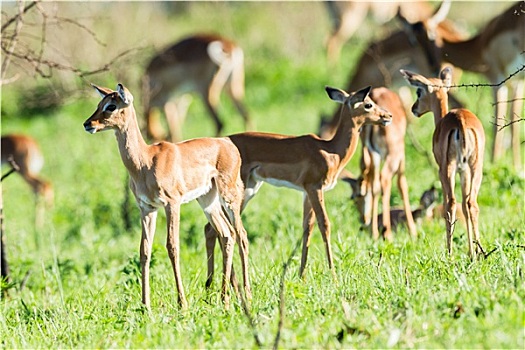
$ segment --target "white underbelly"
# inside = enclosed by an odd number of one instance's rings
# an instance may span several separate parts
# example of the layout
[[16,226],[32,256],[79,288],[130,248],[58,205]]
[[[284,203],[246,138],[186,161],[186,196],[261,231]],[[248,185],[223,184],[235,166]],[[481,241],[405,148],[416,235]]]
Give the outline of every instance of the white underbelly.
[[182,204],[187,203],[202,196],[206,194],[210,191],[212,187],[212,183],[210,182],[209,184],[196,188],[185,193],[182,197]]
[[257,181],[263,181],[277,187],[285,187],[289,188],[303,192],[303,188],[285,180],[271,178],[267,178],[261,177],[256,173],[255,172],[254,176]]

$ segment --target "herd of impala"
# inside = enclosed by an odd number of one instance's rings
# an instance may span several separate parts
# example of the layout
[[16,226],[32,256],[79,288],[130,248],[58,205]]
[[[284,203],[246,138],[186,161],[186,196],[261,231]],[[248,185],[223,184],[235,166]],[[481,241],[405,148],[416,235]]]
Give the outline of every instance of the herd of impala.
[[[248,238],[241,219],[242,211],[264,182],[299,190],[304,194],[302,252],[299,275],[304,275],[313,228],[316,222],[323,238],[329,269],[336,277],[330,241],[331,229],[323,193],[334,187],[338,178],[349,182],[362,223],[369,227],[373,238],[393,239],[392,229],[403,220],[411,236],[417,236],[415,218],[430,215],[436,199],[436,190],[432,188],[423,195],[420,208],[411,211],[405,172],[405,134],[407,127],[406,103],[391,89],[400,87],[402,78],[416,89],[417,99],[410,109],[417,118],[432,111],[435,127],[432,142],[433,155],[438,166],[443,195],[443,214],[446,224],[447,250],[452,254],[452,237],[456,220],[455,174],[460,173],[462,196],[461,209],[467,232],[469,253],[473,259],[479,252],[479,211],[477,199],[481,184],[486,133],[479,119],[469,110],[462,108],[449,109],[449,105],[462,105],[448,93],[454,85],[452,69],[443,63],[449,63],[462,69],[484,74],[494,85],[496,120],[505,116],[509,93],[512,98],[510,114],[512,122],[523,118],[524,77],[523,70],[504,84],[497,85],[525,62],[525,1],[520,1],[492,20],[475,37],[467,38],[446,18],[451,2],[446,0],[432,16],[426,2],[417,3],[421,8],[417,10],[401,2],[392,8],[362,2],[328,3],[329,12],[334,22],[334,31],[327,44],[329,60],[337,59],[342,45],[359,27],[368,11],[376,11],[376,17],[389,18],[395,16],[403,23],[404,29],[372,44],[365,50],[345,90],[326,87],[327,96],[339,105],[331,119],[322,121],[318,136],[312,134],[296,136],[257,132],[245,132],[219,138],[223,125],[217,113],[220,93],[225,87],[249,129],[250,120],[244,104],[244,51],[232,41],[216,35],[194,35],[179,42],[152,58],[145,70],[142,93],[147,137],[157,142],[149,145],[143,138],[134,106],[134,96],[120,83],[115,90],[92,85],[102,97],[95,111],[83,124],[88,133],[114,129],[121,158],[130,176],[130,187],[140,208],[142,231],[140,254],[142,278],[142,303],[150,307],[149,268],[158,208],[164,208],[167,219],[167,248],[175,277],[179,304],[184,308],[187,304],[181,279],[179,238],[180,204],[197,199],[208,221],[205,231],[208,266],[206,286],[210,286],[213,278],[215,245],[218,240],[223,257],[222,296],[225,306],[229,306],[228,283],[236,280],[232,268],[234,241],[239,245],[245,296],[251,298],[248,268]],[[9,159],[19,165],[21,175],[32,187],[38,198],[52,196],[51,185],[38,175],[43,163],[42,155],[34,139],[21,135],[4,135],[2,139],[2,164]],[[216,127],[216,137],[206,137],[182,141],[181,128],[189,103],[186,92],[196,92],[201,96]],[[344,169],[357,150],[359,139],[362,143],[360,175],[356,178]],[[396,175],[404,209],[389,208],[393,175]],[[519,124],[512,123],[512,145],[514,165],[519,169]],[[491,158],[495,159],[502,154],[503,133],[496,128]],[[163,109],[170,132],[164,132],[159,116]],[[377,207],[382,194],[382,215]],[[160,140],[169,137],[171,142]]]

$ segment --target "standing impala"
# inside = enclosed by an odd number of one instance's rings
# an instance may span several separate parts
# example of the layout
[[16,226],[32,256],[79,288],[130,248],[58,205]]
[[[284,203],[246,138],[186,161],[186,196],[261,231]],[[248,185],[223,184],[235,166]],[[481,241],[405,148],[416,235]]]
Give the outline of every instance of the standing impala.
[[[148,137],[159,140],[164,138],[158,114],[159,109],[164,109],[173,142],[182,140],[181,128],[189,105],[189,101],[181,97],[190,92],[197,92],[203,100],[210,115],[214,122],[217,136],[221,133],[223,126],[217,112],[221,91],[229,80],[228,91],[236,108],[244,119],[245,127],[249,127],[249,116],[242,102],[244,95],[244,59],[243,50],[233,42],[220,36],[211,34],[200,34],[185,38],[152,58],[146,69],[143,84],[144,103]],[[175,102],[169,102],[175,96]]]
[[[389,112],[377,106],[369,96],[371,88],[369,87],[352,94],[338,89],[327,87],[326,91],[331,99],[343,105],[339,126],[331,140],[323,140],[315,135],[291,136],[269,133],[249,132],[228,136],[239,150],[242,158],[241,177],[245,187],[243,208],[259,189],[263,182],[278,186],[283,186],[304,192],[303,211],[303,245],[300,269],[300,275],[303,277],[307,259],[307,255],[314,224],[316,219],[324,241],[329,267],[335,277],[330,240],[330,224],[324,201],[324,192],[333,188],[340,173],[354,154],[358,143],[360,129],[366,124],[375,124],[388,125],[393,118]],[[205,230],[207,241],[208,263],[208,278],[210,282],[213,275],[213,252],[217,235],[209,224]]]
[[[492,157],[494,161],[502,156],[504,132],[500,129],[506,118],[511,119],[513,164],[515,168],[519,169],[521,161],[520,152],[520,125],[517,121],[524,117],[523,102],[525,95],[525,74],[523,70],[525,63],[525,1],[520,1],[515,3],[503,13],[493,19],[475,36],[468,40],[452,41],[442,35],[432,27],[422,28],[408,24],[404,26],[407,31],[428,53],[427,57],[436,60],[448,62],[462,69],[483,74],[494,86],[493,91],[495,106],[495,121],[493,130],[494,134]],[[500,84],[519,68],[523,69],[520,74],[507,80],[505,84]],[[407,24],[403,17],[399,18]]]
[[471,111],[464,109],[454,109],[449,112],[447,98],[452,79],[452,70],[447,67],[442,70],[439,78],[426,78],[421,75],[407,71],[401,70],[401,73],[409,83],[417,88],[417,99],[412,108],[412,112],[417,118],[430,111],[434,114],[435,128],[433,136],[432,147],[435,159],[439,167],[439,176],[443,191],[447,237],[447,246],[449,254],[452,254],[452,237],[456,221],[456,199],[454,193],[456,172],[460,174],[462,195],[462,208],[466,221],[469,253],[472,258],[477,252],[478,246],[474,252],[474,241],[479,242],[480,238],[478,224],[479,209],[477,199],[482,180],[482,172],[485,141],[484,129],[478,118]]
[[35,195],[35,226],[37,229],[42,227],[44,218],[45,204],[52,204],[53,200],[53,189],[51,183],[39,176],[39,174],[44,164],[44,158],[40,149],[36,141],[30,136],[19,134],[9,134],[1,137],[1,161],[2,165],[7,164],[10,158],[19,166],[18,172],[22,177],[31,187]]
[[[357,206],[363,225],[370,226],[373,239],[379,239],[379,224],[383,229],[382,235],[388,240],[393,240],[391,227],[390,210],[390,201],[393,176],[397,175],[397,184],[403,201],[404,211],[409,231],[414,238],[417,234],[416,228],[412,214],[409,199],[408,186],[405,174],[405,145],[404,140],[407,123],[406,114],[399,96],[391,90],[382,87],[373,89],[370,94],[371,99],[379,106],[392,113],[392,123],[387,129],[376,125],[365,125],[360,136],[363,145],[361,162],[361,174],[358,179],[347,177],[341,178],[350,183],[353,191],[353,197]],[[379,223],[378,201],[380,193],[382,193],[382,222]]]
[[[187,305],[181,278],[179,255],[179,239],[180,205],[196,198],[209,222],[219,234],[223,255],[223,274],[222,295],[226,308],[230,304],[227,289],[231,273],[234,238],[242,242],[246,235],[240,217],[240,210],[242,199],[242,185],[239,175],[241,160],[238,150],[228,138],[198,138],[175,144],[166,142],[147,145],[141,135],[133,105],[133,97],[125,87],[118,83],[117,91],[95,86],[102,98],[92,116],[85,121],[84,127],[87,132],[92,133],[111,129],[115,130],[118,146],[122,160],[130,175],[130,187],[135,196],[141,212],[142,234],[140,250],[140,257],[142,273],[142,301],[149,309],[150,305],[149,268],[158,208],[164,207],[167,219],[167,248],[176,280],[179,304],[183,307]],[[247,263],[247,251],[241,250],[241,259],[244,267]]]

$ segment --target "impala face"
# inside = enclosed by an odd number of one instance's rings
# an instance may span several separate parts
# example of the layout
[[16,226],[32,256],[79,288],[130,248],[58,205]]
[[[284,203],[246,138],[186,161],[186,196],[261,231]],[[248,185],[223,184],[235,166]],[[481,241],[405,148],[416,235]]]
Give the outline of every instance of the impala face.
[[440,74],[440,78],[426,78],[421,75],[401,69],[400,71],[409,84],[417,88],[416,92],[417,98],[411,109],[414,116],[419,117],[431,111],[436,100],[437,95],[438,100],[447,99],[447,94],[452,82],[452,70],[448,67],[443,69]]
[[351,94],[339,89],[328,87],[325,88],[330,98],[336,102],[337,102],[347,106],[350,115],[345,118],[364,118],[364,124],[371,124],[387,126],[392,122],[392,114],[388,111],[375,104],[369,96],[371,90],[370,86]]
[[86,131],[92,134],[101,131],[118,128],[117,127],[125,124],[125,118],[126,114],[125,109],[130,105],[133,100],[133,96],[120,84],[118,84],[117,91],[112,91],[109,89],[93,86],[103,98],[99,103],[96,110],[83,124]]

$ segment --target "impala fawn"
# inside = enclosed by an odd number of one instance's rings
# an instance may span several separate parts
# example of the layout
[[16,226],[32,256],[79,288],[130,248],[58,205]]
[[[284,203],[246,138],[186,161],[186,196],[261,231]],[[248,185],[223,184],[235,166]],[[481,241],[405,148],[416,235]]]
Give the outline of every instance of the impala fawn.
[[[373,238],[378,239],[380,235],[379,224],[383,229],[381,233],[385,239],[392,240],[393,236],[391,231],[390,208],[391,191],[393,178],[397,175],[397,185],[402,197],[407,225],[410,233],[413,237],[417,236],[416,227],[412,217],[409,199],[408,186],[405,174],[405,135],[407,124],[406,114],[400,98],[396,93],[388,89],[382,87],[373,89],[370,94],[371,99],[379,106],[392,113],[392,123],[387,129],[376,125],[367,125],[363,127],[360,136],[363,147],[361,161],[361,174],[358,179],[347,176],[341,178],[349,183],[353,190],[353,198],[360,214],[361,223],[369,227]],[[378,205],[380,193],[382,196],[382,209],[384,214],[379,219]],[[329,129],[325,129],[321,134],[324,138],[328,136]]]
[[[229,297],[227,289],[231,274],[234,243],[234,238],[241,242],[247,239],[240,216],[242,196],[242,184],[239,175],[241,160],[237,147],[227,138],[199,138],[177,143],[162,142],[151,145],[146,144],[140,132],[133,103],[133,95],[119,83],[116,91],[101,87],[94,86],[102,98],[92,116],[85,121],[84,127],[87,132],[94,133],[111,129],[115,131],[119,150],[123,162],[130,175],[130,187],[140,208],[142,229],[140,256],[142,275],[142,301],[149,309],[150,305],[149,268],[158,208],[164,207],[167,219],[167,248],[175,277],[179,303],[183,308],[187,305],[181,278],[179,255],[179,239],[180,205],[195,199],[200,204],[208,221],[219,234],[223,256],[223,273],[222,296],[226,309],[229,305]],[[248,251],[243,249],[241,255],[243,267],[248,265]],[[244,280],[249,292],[249,281]]]
[[448,110],[448,93],[452,79],[452,70],[448,67],[441,70],[439,78],[426,78],[421,75],[407,71],[401,69],[401,73],[409,83],[417,88],[417,99],[412,108],[413,114],[418,118],[430,111],[434,114],[435,128],[433,136],[432,147],[435,159],[439,167],[439,176],[442,187],[444,199],[444,215],[446,223],[446,238],[448,252],[452,255],[452,238],[456,221],[456,199],[454,193],[456,172],[460,174],[462,195],[462,209],[466,220],[469,254],[472,258],[478,252],[479,247],[474,248],[474,241],[479,242],[480,238],[478,223],[479,211],[477,199],[482,180],[482,173],[485,142],[485,135],[483,127],[478,118],[471,111],[464,109],[458,109]]
[[[325,205],[324,192],[333,188],[339,176],[356,151],[360,130],[366,124],[389,125],[393,116],[387,111],[376,105],[369,96],[371,88],[367,87],[351,94],[337,88],[325,87],[329,98],[343,106],[339,125],[333,137],[329,140],[324,140],[312,134],[296,136],[257,132],[248,132],[228,136],[238,148],[242,157],[241,177],[245,187],[243,209],[264,182],[277,186],[283,186],[304,192],[303,209],[303,245],[300,269],[300,275],[304,276],[308,251],[314,226],[316,220],[323,239],[329,268],[335,276],[335,272],[330,241],[331,228]],[[208,265],[208,279],[210,282],[213,275],[213,253],[217,235],[209,224],[205,230],[207,241]]]

